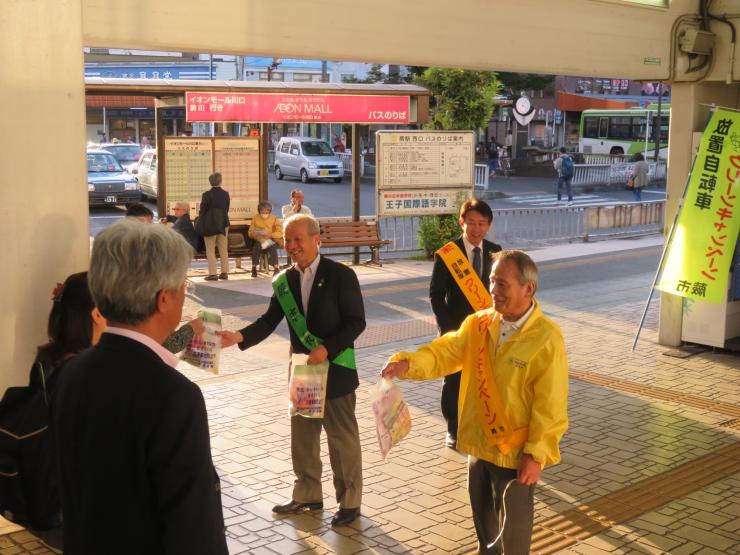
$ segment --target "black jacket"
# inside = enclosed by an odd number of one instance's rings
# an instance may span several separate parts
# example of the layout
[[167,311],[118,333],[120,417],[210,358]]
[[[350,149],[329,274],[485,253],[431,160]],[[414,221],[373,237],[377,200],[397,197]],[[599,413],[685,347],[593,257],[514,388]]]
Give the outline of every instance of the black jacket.
[[199,210],[199,216],[203,221],[204,236],[210,236],[224,234],[226,229],[230,224],[228,215],[230,204],[230,198],[229,193],[220,186],[215,186],[203,193]]
[[65,532],[64,551],[67,555],[189,554],[227,554],[219,481],[212,462],[206,409],[200,388],[166,364],[150,349],[137,341],[111,334],[104,334],[97,345],[81,353],[68,363],[58,380],[52,404],[52,426],[58,447]]
[[[466,317],[474,312],[473,308],[452,277],[445,264],[439,256],[435,256],[435,260],[430,285],[429,297],[438,328],[441,334],[458,329]],[[490,275],[492,264],[491,255],[501,250],[500,245],[484,239],[482,256],[483,272],[482,281],[485,288],[489,291],[490,281]],[[453,242],[466,254],[465,247],[462,236]]]
[[[362,332],[366,326],[363,300],[357,276],[351,268],[330,259],[321,256],[309,298],[308,313],[306,317],[308,331],[322,340],[328,352],[330,361],[346,348],[353,347],[354,341]],[[257,344],[269,336],[283,319],[284,314],[274,293],[267,310],[256,322],[240,330],[244,340],[239,346],[243,350]],[[329,368],[327,388],[327,398],[336,398],[352,392],[359,386],[357,371],[331,363]],[[303,313],[299,270],[290,267],[287,271],[288,283],[301,313]],[[290,325],[291,350],[295,353],[310,353],[300,340]]]
[[182,235],[195,251],[197,252],[198,248],[198,238],[189,214],[186,213],[175,220],[173,229]]

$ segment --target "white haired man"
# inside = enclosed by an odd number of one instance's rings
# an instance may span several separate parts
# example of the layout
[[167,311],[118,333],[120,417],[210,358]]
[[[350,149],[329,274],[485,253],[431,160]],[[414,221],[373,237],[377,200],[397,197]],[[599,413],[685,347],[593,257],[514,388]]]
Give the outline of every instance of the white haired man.
[[227,553],[219,481],[211,457],[208,423],[204,399],[199,388],[173,368],[179,360],[161,345],[180,322],[185,292],[185,280],[193,252],[181,236],[164,226],[150,225],[125,217],[96,236],[88,275],[89,285],[95,303],[108,325],[98,344],[74,357],[59,376],[52,405],[52,422],[58,447],[64,524],[64,552],[87,555],[105,553],[111,555],[178,553],[194,555]]
[[[568,426],[567,409],[568,384],[566,348],[559,327],[543,314],[534,296],[537,287],[538,271],[534,262],[523,251],[503,250],[494,254],[490,280],[494,308],[479,311],[467,317],[459,329],[443,335],[415,352],[403,352],[395,354],[382,370],[383,377],[420,380],[433,379],[461,370],[457,449],[468,454],[468,488],[480,554],[529,555],[532,531],[534,488],[545,465],[554,464],[560,461],[559,442]],[[497,541],[504,503],[507,517],[501,540]]]
[[236,344],[243,350],[258,344],[272,333],[284,317],[288,318],[292,353],[308,353],[308,364],[318,364],[329,361],[324,418],[309,418],[294,415],[291,419],[291,456],[296,479],[291,500],[272,509],[277,514],[288,514],[323,508],[320,438],[322,426],[326,433],[334,484],[339,508],[332,520],[332,526],[346,525],[359,517],[362,491],[362,465],[359,432],[355,414],[356,390],[359,384],[353,345],[366,326],[363,299],[357,277],[352,269],[319,254],[320,231],[318,220],[304,214],[297,214],[285,221],[285,247],[295,264],[272,279],[274,292],[267,311],[252,324],[237,332],[221,332],[223,348]]

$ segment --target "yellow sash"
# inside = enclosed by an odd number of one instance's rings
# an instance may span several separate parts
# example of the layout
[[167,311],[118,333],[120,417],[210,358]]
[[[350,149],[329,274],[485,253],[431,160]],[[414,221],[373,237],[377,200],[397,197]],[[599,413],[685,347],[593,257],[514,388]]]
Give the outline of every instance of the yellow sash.
[[478,413],[482,429],[487,442],[497,447],[502,454],[506,455],[514,449],[520,447],[526,442],[528,435],[528,427],[513,429],[506,413],[500,396],[495,384],[487,340],[488,328],[497,313],[488,311],[482,314],[478,314],[478,321],[472,332],[474,336],[472,344],[475,349],[475,365],[472,369],[476,386],[476,398],[478,405]]
[[480,278],[470,264],[466,255],[454,242],[450,242],[439,249],[436,253],[442,260],[450,272],[457,285],[463,293],[470,304],[476,312],[492,307],[492,299],[490,293],[485,288]]

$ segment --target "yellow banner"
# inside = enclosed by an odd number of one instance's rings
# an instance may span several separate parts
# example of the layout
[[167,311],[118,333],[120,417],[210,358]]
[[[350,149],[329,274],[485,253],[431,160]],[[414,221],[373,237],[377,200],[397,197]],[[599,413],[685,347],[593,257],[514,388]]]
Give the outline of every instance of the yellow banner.
[[435,252],[442,260],[448,269],[455,282],[463,293],[470,304],[476,312],[492,307],[492,298],[490,292],[486,290],[480,278],[476,273],[470,264],[466,255],[454,242],[450,242]]
[[691,174],[686,196],[675,229],[662,275],[657,288],[667,293],[714,303],[721,303],[728,286],[728,277],[740,225],[740,199],[738,195],[740,171],[740,113],[721,110],[716,110],[712,115],[705,130]]

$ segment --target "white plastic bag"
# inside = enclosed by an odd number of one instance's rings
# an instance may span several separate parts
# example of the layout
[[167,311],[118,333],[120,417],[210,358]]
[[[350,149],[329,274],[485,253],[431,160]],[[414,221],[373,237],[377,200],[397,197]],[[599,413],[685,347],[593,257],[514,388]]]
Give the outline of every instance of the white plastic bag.
[[201,337],[194,336],[181,355],[181,359],[198,368],[215,374],[219,374],[219,368],[221,345],[221,338],[215,332],[222,330],[221,321],[221,311],[218,309],[212,309],[202,309],[198,311],[198,317],[203,319],[205,330]]
[[289,412],[290,416],[298,415],[311,418],[323,418],[325,405],[329,362],[311,365],[307,364],[308,355],[302,354],[293,354],[291,360],[291,367],[289,387]]
[[385,459],[390,449],[408,434],[411,429],[411,417],[401,391],[393,381],[381,377],[378,383],[370,388],[369,392],[376,423],[378,441],[383,459]]

